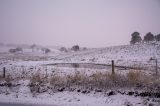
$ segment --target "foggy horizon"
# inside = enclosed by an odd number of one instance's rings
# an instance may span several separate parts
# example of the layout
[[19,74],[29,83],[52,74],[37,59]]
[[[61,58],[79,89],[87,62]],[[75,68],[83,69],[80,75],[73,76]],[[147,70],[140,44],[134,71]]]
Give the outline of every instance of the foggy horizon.
[[142,38],[143,38],[146,33],[151,32],[155,35],[160,33],[160,0],[123,0],[119,1],[115,0],[33,0],[0,0],[0,15],[1,13],[0,22],[0,43],[8,44],[35,44],[42,45],[61,46],[70,47],[74,45],[78,45],[82,47],[103,47],[129,44],[131,38],[131,34],[137,30]]

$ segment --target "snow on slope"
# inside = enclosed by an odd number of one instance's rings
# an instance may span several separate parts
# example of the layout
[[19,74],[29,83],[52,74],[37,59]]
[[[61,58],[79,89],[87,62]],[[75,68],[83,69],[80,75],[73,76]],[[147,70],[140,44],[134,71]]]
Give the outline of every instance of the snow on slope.
[[123,66],[135,67],[135,68],[139,67],[140,68],[145,68],[145,66],[148,70],[148,68],[152,70],[154,69],[155,62],[150,60],[151,56],[153,59],[154,57],[158,59],[159,61],[160,57],[160,43],[143,43],[145,44],[128,45],[120,46],[116,46],[104,48],[95,49],[86,51],[85,52],[81,52],[73,54],[70,54],[64,58],[61,59],[65,62],[77,62],[98,63],[107,64],[111,64],[111,60],[115,60],[116,65]]
[[[98,93],[98,92],[91,91],[90,93],[86,94],[74,91],[73,92],[65,91],[62,92],[48,93],[53,91],[43,92],[45,93],[40,93],[34,96],[33,93],[30,92],[30,90],[29,86],[26,86],[30,83],[29,82],[28,80],[23,80],[19,82],[21,82],[21,87],[20,85],[19,89],[11,89],[15,92],[10,92],[12,91],[3,87],[0,87],[1,92],[4,91],[8,91],[8,93],[1,93],[0,96],[0,103],[15,103],[13,104],[19,103],[28,105],[31,104],[37,104],[46,106],[47,105],[66,106],[150,106],[150,104],[152,104],[151,106],[154,104],[154,106],[159,106],[159,103],[154,102],[155,98],[148,98],[136,96],[132,95],[132,96],[127,95],[123,95],[118,93],[114,95],[108,96],[107,93],[101,92]],[[159,100],[158,98],[157,100]]]
[[[101,93],[96,93],[92,92],[88,94],[79,93],[74,91],[74,92],[65,91],[63,92],[58,92],[51,94],[47,93],[49,92],[41,93],[39,94],[34,97],[26,83],[30,83],[26,80],[25,81],[21,81],[22,84],[19,91],[15,92],[8,92],[8,96],[4,93],[0,94],[0,103],[17,103],[28,104],[32,104],[47,105],[66,106],[144,106],[144,100],[145,102],[146,98],[144,98],[132,96],[118,94],[110,96],[105,95],[107,94]],[[151,101],[147,101],[147,106],[149,103],[153,103]],[[1,88],[3,88],[2,86]],[[5,90],[4,88],[3,90]],[[2,92],[2,89],[1,90]]]
[[[154,43],[146,43],[146,44],[126,45],[122,46],[118,46],[102,48],[94,49],[90,49],[83,51],[76,52],[62,53],[57,53],[49,55],[42,55],[34,53],[26,54],[14,54],[4,53],[0,53],[0,69],[1,71],[3,67],[6,67],[8,71],[9,70],[17,72],[16,70],[19,70],[21,73],[25,68],[25,70],[30,71],[36,71],[40,69],[42,70],[46,68],[40,66],[45,64],[60,63],[86,63],[111,64],[111,60],[115,60],[115,65],[120,66],[124,66],[136,68],[140,68],[150,70],[155,70],[155,61],[149,61],[149,59],[155,55],[158,60],[158,65],[159,67],[160,51],[160,43],[152,44]],[[53,67],[48,70],[53,71],[56,69],[56,68],[57,67]],[[34,69],[31,68],[34,67]],[[67,70],[69,69],[64,69]]]
[[[68,62],[75,63],[73,62],[86,63],[97,63],[110,64],[111,60],[115,60],[115,64],[118,65],[140,67],[151,67],[151,65],[154,70],[154,62],[149,62],[149,59],[154,56],[156,56],[159,61],[160,57],[160,44],[156,43],[157,44],[149,43],[149,44],[145,44],[129,45],[112,47],[93,49],[91,49],[84,51],[64,53],[51,54],[49,58],[45,59],[43,58],[41,57],[45,55],[39,55],[39,54],[35,52],[35,53],[26,54],[24,53],[22,57],[30,58],[39,58],[35,60],[31,61],[31,59],[24,59],[20,58],[19,60],[15,60],[20,57],[21,57],[19,54],[0,54],[0,59],[2,64],[0,64],[0,70],[2,70],[3,66],[6,66],[7,70],[7,74],[9,73],[14,75],[16,76],[21,75],[24,70],[28,70],[22,74],[30,74],[35,73],[41,68],[44,74],[45,74],[45,68],[40,65],[51,63],[64,62]],[[52,95],[51,95],[47,93],[40,94],[36,97],[32,97],[32,95],[29,90],[28,86],[24,85],[26,84],[20,84],[22,85],[19,92],[13,93],[11,91],[9,95],[1,94],[0,95],[0,102],[15,102],[19,103],[20,102],[25,103],[54,104],[67,106],[95,106],[123,106],[128,104],[126,103],[130,103],[134,105],[132,106],[143,106],[144,98],[137,97],[124,95],[114,95],[110,97],[101,94],[97,94],[97,95],[93,93],[87,94],[83,94],[75,92],[59,92]],[[70,72],[69,74],[74,73],[75,69],[69,69],[63,68],[59,69],[55,67],[51,67],[51,69],[49,69],[48,73],[52,73],[52,71],[58,71],[59,73]],[[10,60],[10,56],[16,58]],[[1,86],[0,90],[3,90]],[[21,68],[18,67],[23,67]]]
[[18,54],[0,53],[0,60],[1,68],[4,66],[15,66],[19,67],[23,66],[30,67],[38,65],[39,66],[40,65],[56,63],[90,63],[107,64],[111,65],[111,60],[115,60],[115,65],[119,66],[123,66],[151,70],[155,70],[155,61],[150,61],[150,58],[155,56],[158,60],[158,66],[160,65],[159,61],[160,57],[160,43],[146,43],[144,44],[128,45],[118,46],[108,47],[104,48],[90,49],[82,51],[75,52],[61,53],[55,53],[47,55],[36,53],[37,52],[33,53],[32,52],[28,53]]
[[30,104],[37,104],[46,106],[47,105],[65,106],[131,106],[143,106],[143,99],[141,98],[137,98],[133,96],[119,95],[115,95],[111,97],[109,97],[101,96],[100,94],[95,96],[96,95],[91,94],[89,95],[85,95],[80,93],[70,92],[61,92],[57,93],[53,94],[55,95],[43,94],[42,94],[36,97],[37,98],[26,96],[19,96],[19,98],[15,98],[15,97],[10,95],[6,96],[6,94],[3,98],[3,96],[0,96],[0,102],[15,103]]

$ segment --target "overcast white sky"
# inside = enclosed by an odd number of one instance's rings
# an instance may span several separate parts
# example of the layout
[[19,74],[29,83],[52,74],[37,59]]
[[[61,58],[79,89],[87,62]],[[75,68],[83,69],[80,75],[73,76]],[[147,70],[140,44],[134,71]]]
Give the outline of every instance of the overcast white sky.
[[119,45],[128,44],[132,35],[130,34],[136,31],[140,32],[143,37],[149,31],[155,34],[160,33],[160,0],[0,0],[0,42],[5,43],[31,44],[52,45],[62,45],[68,47],[77,44],[81,46],[94,47],[102,47],[114,45]]

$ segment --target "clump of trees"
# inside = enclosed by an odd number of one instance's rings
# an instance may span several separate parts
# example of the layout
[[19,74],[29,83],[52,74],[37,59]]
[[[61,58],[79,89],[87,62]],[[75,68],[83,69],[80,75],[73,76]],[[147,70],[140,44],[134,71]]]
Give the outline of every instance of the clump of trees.
[[142,42],[147,42],[156,41],[160,41],[160,34],[156,35],[155,35],[150,32],[149,32],[145,35],[143,39],[141,37],[139,32],[133,32],[131,35],[131,39],[130,44],[134,44]]
[[87,50],[87,48],[85,47],[81,47],[78,45],[74,45],[70,48],[62,47],[59,49],[59,51],[64,52],[68,52],[72,51],[76,52],[82,50]]
[[23,49],[19,47],[18,47],[14,49],[9,49],[9,53],[12,53],[23,52]]

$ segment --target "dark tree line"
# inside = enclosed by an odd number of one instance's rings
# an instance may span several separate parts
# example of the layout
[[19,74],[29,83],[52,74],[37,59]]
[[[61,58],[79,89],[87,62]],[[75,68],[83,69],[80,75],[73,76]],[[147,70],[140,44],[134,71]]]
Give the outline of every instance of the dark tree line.
[[130,43],[132,44],[139,43],[143,41],[144,42],[156,41],[160,41],[160,34],[156,35],[154,35],[150,32],[149,32],[145,35],[143,39],[141,37],[139,32],[133,32],[131,35],[131,39]]

